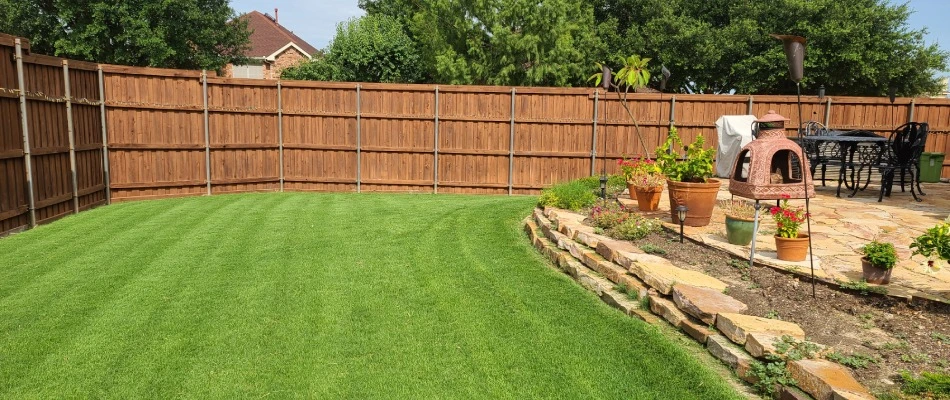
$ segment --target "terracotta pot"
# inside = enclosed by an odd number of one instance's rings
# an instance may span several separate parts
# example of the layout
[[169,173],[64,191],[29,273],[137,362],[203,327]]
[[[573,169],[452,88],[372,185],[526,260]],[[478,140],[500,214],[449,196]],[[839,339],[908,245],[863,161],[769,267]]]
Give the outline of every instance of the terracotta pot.
[[870,263],[867,259],[862,257],[861,261],[862,265],[863,278],[869,283],[876,284],[888,284],[890,281],[891,273],[894,268],[887,269],[876,266]]
[[786,238],[778,236],[774,236],[777,250],[777,257],[779,260],[790,261],[805,261],[808,251],[808,234],[799,233],[797,238]]
[[737,218],[727,215],[725,217],[725,222],[727,234],[727,241],[731,244],[745,246],[750,244],[753,236],[754,226],[754,220]]
[[640,211],[657,211],[663,188],[661,185],[656,187],[638,187],[633,189],[638,203],[638,207]]
[[679,224],[679,220],[676,209],[679,205],[683,204],[688,208],[686,217],[683,225],[696,227],[701,226],[705,226],[709,224],[716,203],[716,199],[720,186],[720,181],[715,179],[708,179],[707,183],[695,183],[667,181],[669,193],[671,212],[671,219],[674,224]]

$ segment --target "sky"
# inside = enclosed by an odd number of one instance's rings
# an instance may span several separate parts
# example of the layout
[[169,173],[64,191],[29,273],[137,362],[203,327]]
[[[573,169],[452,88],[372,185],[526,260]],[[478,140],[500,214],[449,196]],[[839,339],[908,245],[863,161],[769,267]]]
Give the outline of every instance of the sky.
[[[239,13],[249,12],[255,10],[273,15],[274,7],[279,9],[279,22],[315,47],[322,49],[326,47],[334,35],[337,24],[350,18],[365,14],[357,5],[357,0],[318,0],[314,1],[296,0],[231,0],[231,6]],[[925,40],[929,43],[938,42],[944,50],[950,51],[950,25],[946,21],[950,15],[950,0],[909,0],[910,9],[914,10],[908,22],[910,28],[917,29],[925,27],[929,30]],[[895,5],[903,0],[894,0]]]

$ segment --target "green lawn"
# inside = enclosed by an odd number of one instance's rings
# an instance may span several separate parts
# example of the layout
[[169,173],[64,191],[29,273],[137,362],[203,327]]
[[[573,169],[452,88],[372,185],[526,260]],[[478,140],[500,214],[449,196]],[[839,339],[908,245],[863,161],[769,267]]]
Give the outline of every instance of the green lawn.
[[528,243],[519,223],[530,211],[535,198],[521,197],[286,193],[233,195],[127,203],[103,207],[0,240],[0,398],[100,397],[195,398],[560,398],[707,399],[739,397],[728,383],[657,329],[612,310],[563,275],[553,271]]

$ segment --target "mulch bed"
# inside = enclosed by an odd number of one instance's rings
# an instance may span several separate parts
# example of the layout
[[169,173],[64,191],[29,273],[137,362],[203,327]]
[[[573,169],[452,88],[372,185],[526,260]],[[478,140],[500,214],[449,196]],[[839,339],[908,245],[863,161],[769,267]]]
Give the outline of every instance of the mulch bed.
[[665,231],[637,241],[637,245],[649,244],[666,250],[665,257],[679,267],[700,271],[716,277],[729,284],[728,294],[750,306],[747,314],[781,319],[799,324],[805,331],[809,340],[831,347],[837,352],[846,355],[857,352],[879,360],[863,368],[852,369],[857,379],[877,393],[892,389],[902,370],[914,372],[931,371],[946,373],[950,364],[950,306],[923,301],[915,302],[873,294],[865,294],[829,287],[821,283],[816,285],[814,298],[810,281],[766,267],[754,267],[748,270],[748,261],[736,259],[724,252],[691,242],[679,243],[678,234]]

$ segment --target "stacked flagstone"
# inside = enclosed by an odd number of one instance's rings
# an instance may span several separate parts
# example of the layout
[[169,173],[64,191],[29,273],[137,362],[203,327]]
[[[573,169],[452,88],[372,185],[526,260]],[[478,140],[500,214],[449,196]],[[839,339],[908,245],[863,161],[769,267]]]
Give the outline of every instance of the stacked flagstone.
[[[805,333],[797,324],[747,315],[748,306],[723,293],[728,286],[723,282],[700,272],[678,268],[663,257],[647,254],[629,242],[615,240],[595,233],[595,229],[583,224],[584,216],[558,209],[548,208],[544,210],[537,209],[525,222],[525,228],[534,246],[560,269],[610,305],[650,323],[659,323],[658,316],[706,346],[709,352],[734,370],[740,378],[751,383],[756,380],[749,372],[753,360],[776,354],[774,345],[783,335],[804,341]],[[816,399],[871,399],[875,398],[845,368],[829,360],[810,360],[789,361],[787,368],[801,390],[784,388],[783,396],[802,398],[804,392]],[[648,298],[649,310],[641,309],[640,304],[623,293],[618,288],[640,299]]]

